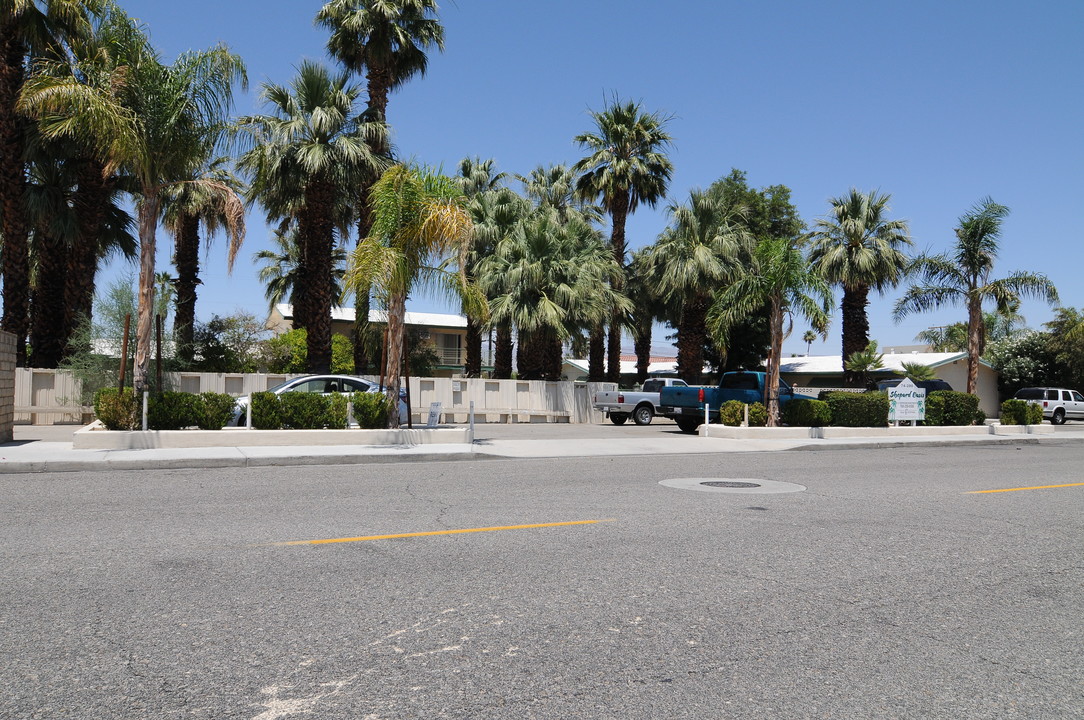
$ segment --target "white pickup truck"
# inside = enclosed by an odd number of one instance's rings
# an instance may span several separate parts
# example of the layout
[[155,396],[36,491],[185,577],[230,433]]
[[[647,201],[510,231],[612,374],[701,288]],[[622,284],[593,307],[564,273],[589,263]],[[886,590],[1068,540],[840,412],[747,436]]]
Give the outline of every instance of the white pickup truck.
[[668,414],[667,409],[659,406],[660,392],[663,387],[678,386],[687,387],[685,381],[674,378],[652,378],[645,381],[641,391],[604,391],[595,394],[593,404],[594,409],[601,411],[616,425],[623,425],[631,416],[637,425],[649,425],[654,416]]

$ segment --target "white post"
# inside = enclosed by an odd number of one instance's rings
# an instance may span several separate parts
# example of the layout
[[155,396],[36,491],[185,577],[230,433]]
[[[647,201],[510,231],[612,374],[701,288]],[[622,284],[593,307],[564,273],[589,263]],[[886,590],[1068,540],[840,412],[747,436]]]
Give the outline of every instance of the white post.
[[145,390],[143,394],[142,411],[142,431],[148,431],[148,411],[149,393]]
[[250,394],[250,400],[246,407],[246,429],[251,430],[252,428],[252,400]]
[[475,428],[475,423],[474,402],[473,400],[469,402],[469,429],[473,437],[473,435]]
[[347,400],[346,421],[346,428],[348,429],[352,427],[353,421],[353,405],[352,400]]
[[743,420],[742,427],[749,427],[749,404],[745,402],[743,410]]
[[709,426],[710,422],[710,412],[709,410],[710,406],[710,402],[705,402],[704,409],[705,414],[704,419],[704,424]]

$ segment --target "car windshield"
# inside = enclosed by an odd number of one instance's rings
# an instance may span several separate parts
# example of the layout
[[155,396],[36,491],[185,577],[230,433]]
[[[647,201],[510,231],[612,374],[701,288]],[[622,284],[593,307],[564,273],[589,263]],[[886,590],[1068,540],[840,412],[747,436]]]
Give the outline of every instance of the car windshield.
[[1018,391],[1015,396],[1016,399],[1032,400],[1043,399],[1044,397],[1044,391],[1040,388],[1025,388]]

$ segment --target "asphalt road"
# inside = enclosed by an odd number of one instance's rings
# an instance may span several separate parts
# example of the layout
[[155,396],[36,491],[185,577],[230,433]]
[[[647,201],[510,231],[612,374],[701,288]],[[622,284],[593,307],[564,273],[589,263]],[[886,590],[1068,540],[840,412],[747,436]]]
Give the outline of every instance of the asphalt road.
[[[243,718],[251,720],[457,718],[1084,718],[1084,486],[979,494],[970,491],[1081,482],[1079,445],[826,451],[798,453],[422,463],[365,466],[0,476],[4,520],[0,529],[0,718]],[[802,484],[803,492],[768,494],[674,489],[659,482],[682,478],[767,480]],[[483,528],[507,529],[319,544],[284,545],[279,543]]]

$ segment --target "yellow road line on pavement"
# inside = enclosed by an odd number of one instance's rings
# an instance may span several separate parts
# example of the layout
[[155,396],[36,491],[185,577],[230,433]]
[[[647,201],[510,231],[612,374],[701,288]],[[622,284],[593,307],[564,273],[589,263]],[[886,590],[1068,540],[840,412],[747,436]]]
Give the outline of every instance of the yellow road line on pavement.
[[406,538],[461,534],[487,532],[585,525],[607,522],[613,522],[612,518],[602,520],[590,520],[518,525],[417,532],[329,539],[290,541],[269,544],[277,546],[314,545],[361,542],[376,540]]
[[1070,483],[1068,484],[1064,484],[1041,486],[1014,488],[997,489],[977,491],[973,491],[965,494],[981,494],[1035,490],[1059,488],[1084,486],[1084,483]]

